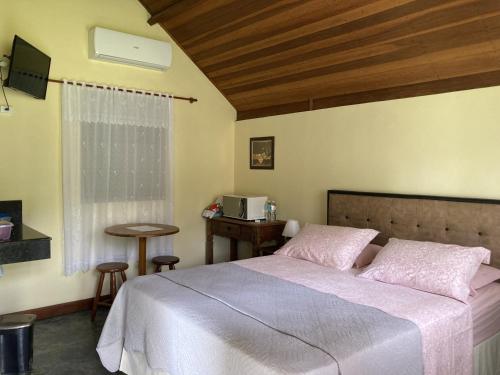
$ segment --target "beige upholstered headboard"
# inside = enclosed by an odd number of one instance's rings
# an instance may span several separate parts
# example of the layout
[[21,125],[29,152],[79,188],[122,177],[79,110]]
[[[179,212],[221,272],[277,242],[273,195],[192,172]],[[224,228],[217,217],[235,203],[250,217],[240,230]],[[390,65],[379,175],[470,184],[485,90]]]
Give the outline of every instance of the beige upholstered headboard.
[[500,268],[500,200],[493,200],[409,195],[329,190],[328,195],[327,221],[329,225],[349,226],[361,228],[373,228],[381,232],[373,242],[384,245],[390,237],[405,239],[451,243],[467,246],[483,246],[491,250],[492,258],[491,265]]

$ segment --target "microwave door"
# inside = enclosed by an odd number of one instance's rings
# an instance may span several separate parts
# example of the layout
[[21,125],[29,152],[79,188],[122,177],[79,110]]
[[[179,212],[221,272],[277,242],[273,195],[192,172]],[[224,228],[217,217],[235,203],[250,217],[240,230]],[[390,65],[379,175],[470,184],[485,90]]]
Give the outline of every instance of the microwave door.
[[243,219],[246,219],[247,217],[247,200],[245,199],[240,199],[239,202],[239,217]]

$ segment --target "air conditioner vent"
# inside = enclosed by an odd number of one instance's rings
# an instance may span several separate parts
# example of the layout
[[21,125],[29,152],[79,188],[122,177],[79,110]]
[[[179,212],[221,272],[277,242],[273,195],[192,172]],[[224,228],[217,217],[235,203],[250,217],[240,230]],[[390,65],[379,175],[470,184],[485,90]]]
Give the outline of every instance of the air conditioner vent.
[[172,51],[170,43],[115,31],[98,27],[95,27],[90,30],[89,41],[89,57],[98,60],[102,60],[153,69],[164,70],[170,67],[172,58]]

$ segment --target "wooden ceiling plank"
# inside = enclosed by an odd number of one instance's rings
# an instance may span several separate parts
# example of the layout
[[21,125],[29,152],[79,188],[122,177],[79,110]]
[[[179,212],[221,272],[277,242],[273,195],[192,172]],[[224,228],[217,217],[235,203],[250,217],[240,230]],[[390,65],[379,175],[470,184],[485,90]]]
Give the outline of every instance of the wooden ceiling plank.
[[[307,27],[313,27],[317,22],[329,17],[335,17],[338,19],[345,12],[347,12],[358,6],[364,5],[367,0],[346,1],[340,0],[333,1],[329,0],[311,0],[303,1],[288,0],[286,1],[272,2],[268,1],[268,7],[272,5],[281,5],[278,12],[274,14],[265,12],[259,18],[252,18],[253,23],[243,22],[238,23],[233,22],[232,27],[226,27],[220,30],[226,31],[210,38],[206,35],[201,42],[189,46],[193,56],[197,53],[213,50],[221,46],[238,40],[241,44],[235,47],[241,47],[241,45],[249,45],[256,41],[265,42],[266,39],[283,33],[291,29],[297,29]],[[240,14],[234,21],[245,20]],[[231,46],[226,46],[225,49],[234,48]]]
[[[266,82],[277,77],[299,76],[299,79],[306,78],[308,73],[316,71],[316,75],[326,71],[342,71],[354,69],[362,69],[363,67],[390,61],[417,56],[422,53],[415,46],[419,44],[427,44],[426,52],[430,53],[451,47],[465,46],[490,39],[495,34],[482,32],[483,24],[477,21],[468,23],[467,28],[462,25],[440,30],[429,35],[421,34],[417,37],[410,36],[404,40],[400,40],[396,43],[392,42],[359,47],[344,51],[338,51],[320,54],[318,58],[312,59],[304,59],[295,63],[284,64],[252,74],[233,75],[228,79],[224,79],[228,76],[219,77],[211,76],[221,89],[225,90],[248,84],[254,84],[258,82]],[[500,15],[494,19],[500,24]],[[465,36],[462,37],[460,31],[464,31]],[[500,31],[497,30],[496,36],[500,36]],[[428,43],[431,38],[433,43]]]
[[[299,0],[287,0],[280,2],[272,2],[268,0],[254,0],[250,1],[238,1],[210,10],[197,16],[195,20],[174,27],[165,21],[164,23],[171,33],[177,36],[186,48],[193,56],[201,45],[208,47],[214,39],[208,36],[218,32],[225,37],[229,36],[233,37],[233,33],[238,30],[244,25],[246,20],[253,19],[253,23],[246,23],[249,25],[254,25],[256,20],[260,23],[265,23],[267,19],[281,15],[271,10],[278,9],[294,13],[296,7],[304,3]],[[204,40],[204,42],[195,42],[200,40]],[[275,24],[273,20],[269,23]]]
[[[405,83],[417,83],[421,81],[429,81],[436,80],[434,73],[430,70],[424,58],[419,57],[413,59],[372,67],[359,72],[352,71],[304,80],[297,84],[284,84],[230,95],[226,93],[232,102],[238,107],[240,101],[247,102],[257,105],[261,105],[274,96],[282,96],[283,100],[297,101],[304,98],[322,96],[314,93],[328,93],[330,89],[339,94],[345,94],[370,89],[377,85],[394,86]],[[450,78],[452,74],[459,75],[460,68],[466,74],[473,74],[487,71],[500,70],[500,62],[492,56],[492,52],[485,52],[485,45],[489,44],[486,42],[476,46],[471,46],[467,54],[463,56],[463,50],[459,48],[436,53],[433,59],[436,63],[449,67],[446,71],[441,71],[441,78]]]
[[[322,97],[329,96],[344,95],[401,86],[426,82],[432,82],[466,75],[484,73],[490,71],[495,71],[496,66],[492,65],[490,70],[484,71],[478,71],[477,67],[472,60],[466,62],[462,61],[456,63],[458,69],[463,69],[464,66],[469,68],[469,72],[446,76],[441,79],[435,79],[434,73],[430,71],[425,63],[416,67],[412,70],[402,69],[391,70],[369,75],[362,75],[357,79],[344,80],[337,82],[325,82],[320,85],[309,86],[300,88],[294,87],[286,91],[276,92],[271,92],[267,91],[259,95],[256,93],[232,100],[238,110],[253,109],[268,106],[272,104],[284,104],[304,100],[311,97],[315,100]],[[483,59],[482,55],[477,57]]]
[[[298,59],[305,60],[326,54],[331,54],[334,52],[342,52],[349,49],[352,44],[358,46],[360,43],[367,46],[394,41],[408,37],[404,32],[406,24],[423,13],[417,12],[409,18],[402,17],[392,18],[386,21],[364,27],[358,24],[348,24],[341,26],[335,36],[332,36],[313,43],[306,43],[294,48],[289,48],[278,53],[271,53],[266,56],[262,56],[257,59],[244,59],[230,63],[226,61],[207,66],[203,69],[213,77],[224,76],[230,78],[232,75],[237,76],[269,69],[277,65],[281,66],[294,59]],[[429,10],[425,9],[424,16]]]
[[[203,50],[191,55],[193,59],[199,62],[201,66],[208,65],[207,61],[211,64],[243,55],[252,57],[251,54],[256,54],[259,56],[267,55],[273,49],[283,50],[297,46],[297,41],[302,41],[303,44],[308,43],[312,43],[317,40],[321,40],[328,36],[328,30],[332,29],[336,26],[352,23],[356,20],[364,19],[377,14],[387,12],[397,8],[400,3],[412,5],[413,0],[380,0],[378,1],[370,2],[363,7],[344,13],[335,14],[334,16],[324,18],[317,22],[306,24],[300,27],[286,27],[278,33],[273,29],[264,33],[260,33],[251,28],[247,30],[246,36],[240,36],[236,32],[227,36],[226,42],[217,46],[202,45]],[[274,26],[279,29],[279,20],[276,20]],[[418,0],[426,3],[432,0]]]
[[214,81],[223,90],[234,88],[244,85],[265,81],[278,77],[288,76],[305,72],[315,69],[328,67],[341,66],[340,64],[347,64],[362,63],[363,60],[386,57],[390,54],[396,54],[403,53],[403,47],[395,45],[392,43],[384,43],[371,46],[365,46],[329,54],[321,55],[315,58],[297,58],[294,63],[285,64],[276,66],[274,64],[266,69],[258,70],[254,73],[238,74],[233,74],[229,76],[211,76]]
[[[424,23],[426,18],[433,12],[440,11],[449,11],[451,6],[461,5],[464,1],[467,5],[470,0],[450,3],[446,2],[437,7],[429,8],[427,2],[423,1],[403,6],[341,25],[332,27],[319,33],[298,36],[297,38],[278,45],[272,46],[253,53],[249,53],[229,59],[212,59],[208,65],[203,61],[198,61],[205,71],[209,73],[233,66],[248,65],[252,62],[256,64],[268,62],[272,63],[273,59],[290,58],[304,54],[312,54],[314,50],[329,49],[334,49],[338,43],[344,43],[347,49],[349,44],[355,41],[362,44],[367,45],[397,37],[404,37],[412,30],[408,24],[410,22],[419,24]],[[453,17],[454,12],[449,15]]]
[[325,80],[324,82],[313,84],[305,84],[300,87],[295,86],[287,89],[289,90],[280,90],[260,92],[250,92],[233,97],[232,100],[236,103],[238,110],[253,109],[269,105],[279,105],[304,100],[311,97],[315,100],[318,98],[336,95],[342,95],[372,90],[398,86],[402,83],[409,84],[434,81],[436,76],[428,70],[425,64],[414,65],[412,71],[402,67],[396,67],[391,69],[366,72],[357,76],[352,76],[336,80]]
[[[500,84],[500,71],[492,71],[468,75],[443,79],[437,81],[425,82],[409,85],[400,86],[379,90],[372,92],[368,91],[337,97],[331,102],[332,98],[322,98],[315,100],[315,109],[327,108],[331,106],[335,106],[359,103],[364,103],[382,100],[395,99],[450,92],[455,91],[472,89],[480,87],[490,87]],[[384,95],[383,90],[391,95]]]
[[161,11],[152,15],[148,22],[151,26],[157,23],[163,24],[168,23],[169,27],[173,28],[180,24],[187,23],[196,19],[199,15],[207,12],[213,9],[222,7],[236,0],[212,0],[208,1],[200,0],[180,0],[182,1],[177,1],[167,6]]
[[[500,23],[493,19],[483,19],[481,22],[483,23],[486,33],[490,36],[490,40],[493,49],[500,60],[500,42],[495,36],[497,34],[500,27]],[[480,11],[483,10],[486,5],[493,0],[488,0],[486,1],[477,3],[476,5]],[[495,4],[498,4],[498,1],[495,1]]]
[[[383,64],[410,60],[413,58],[423,58],[426,60],[435,58],[434,52],[438,53],[442,53],[442,51],[453,47],[465,50],[470,46],[474,46],[482,43],[484,49],[491,51],[490,47],[490,43],[483,43],[488,41],[489,37],[483,32],[479,32],[484,28],[480,22],[469,23],[467,28],[460,28],[465,31],[463,34],[457,34],[457,28],[445,29],[431,35],[432,39],[432,43],[427,46],[427,55],[422,55],[420,50],[415,47],[415,41],[419,42],[419,38],[412,38],[411,42],[402,48],[386,54],[372,56],[361,59],[338,64],[328,65],[313,69],[298,72],[294,69],[292,74],[286,74],[286,66],[281,71],[285,73],[269,79],[248,84],[238,85],[224,84],[215,79],[220,88],[229,96],[241,92],[249,91],[265,87],[270,87],[282,84],[292,84],[296,82],[327,76],[333,73],[340,73],[352,70],[359,70]],[[500,16],[497,16],[499,23],[500,21]]]
[[207,46],[219,37],[225,37],[228,35],[233,35],[234,31],[248,26],[255,27],[256,24],[259,24],[268,19],[281,16],[285,12],[296,9],[297,5],[302,4],[304,0],[290,0],[286,1],[273,2],[267,1],[264,7],[263,7],[251,14],[245,14],[241,16],[224,23],[220,22],[220,25],[212,29],[196,35],[184,41],[185,49],[196,51],[196,47],[199,45]]
[[[399,87],[409,84],[416,84],[424,82],[430,83],[458,77],[474,75],[495,71],[500,71],[495,64],[491,64],[488,70],[483,71],[484,68],[479,69],[477,66],[477,60],[487,60],[491,63],[491,56],[487,57],[482,54],[481,55],[471,56],[469,58],[457,59],[452,64],[459,69],[448,69],[441,79],[436,80],[432,79],[433,73],[429,72],[426,64],[422,64],[413,71],[403,70],[400,69],[383,73],[379,78],[375,75],[362,77],[367,82],[372,82],[369,86],[378,89]],[[366,86],[361,82],[357,82],[354,86],[345,81],[334,90],[329,92],[344,95],[349,94],[366,92]],[[390,86],[382,81],[391,75],[395,75],[396,79],[391,79]],[[424,73],[427,74],[428,79],[422,79]],[[419,69],[423,74],[415,74]],[[352,88],[356,91],[349,92]],[[466,67],[465,71],[460,69]],[[448,67],[451,64],[444,64]]]
[[443,56],[445,62],[441,62],[433,61],[433,65],[436,72],[438,73],[439,79],[445,79],[456,76],[475,74],[490,71],[500,70],[500,61],[494,52],[483,49],[483,52],[470,56],[461,54],[458,50],[452,51],[447,51],[449,54],[448,60]]
[[185,0],[181,1],[169,1],[165,2],[165,7],[160,11],[152,14],[148,21],[148,25],[154,25],[159,22],[169,17],[174,17],[191,8],[191,9],[200,2],[198,0]]

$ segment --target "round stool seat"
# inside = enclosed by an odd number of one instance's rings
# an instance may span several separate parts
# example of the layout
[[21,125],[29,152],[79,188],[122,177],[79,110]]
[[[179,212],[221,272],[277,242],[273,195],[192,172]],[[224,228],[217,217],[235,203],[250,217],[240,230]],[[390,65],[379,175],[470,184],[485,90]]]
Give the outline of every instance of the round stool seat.
[[161,270],[161,266],[169,266],[170,271],[171,270],[175,269],[175,264],[179,262],[180,260],[178,257],[174,256],[157,256],[152,259],[152,263],[156,266],[155,268],[155,272],[159,272]]
[[108,262],[110,263],[105,263],[99,264],[96,268],[99,272],[108,273],[125,271],[129,267],[127,263],[117,262]]

